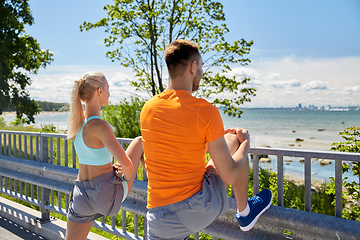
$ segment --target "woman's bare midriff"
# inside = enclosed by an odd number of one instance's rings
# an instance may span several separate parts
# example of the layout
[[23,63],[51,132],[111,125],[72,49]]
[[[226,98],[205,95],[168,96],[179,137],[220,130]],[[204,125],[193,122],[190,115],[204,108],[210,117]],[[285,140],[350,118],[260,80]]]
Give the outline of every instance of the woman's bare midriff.
[[79,171],[77,180],[84,181],[89,181],[99,176],[109,172],[113,171],[112,163],[109,163],[101,166],[97,166],[89,165],[79,164]]

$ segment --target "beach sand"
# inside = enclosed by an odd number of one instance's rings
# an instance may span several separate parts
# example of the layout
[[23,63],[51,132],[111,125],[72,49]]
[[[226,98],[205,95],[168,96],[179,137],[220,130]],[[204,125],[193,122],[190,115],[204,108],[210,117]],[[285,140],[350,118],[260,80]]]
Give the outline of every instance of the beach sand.
[[254,134],[252,135],[251,136],[251,147],[268,147],[272,148],[293,149],[311,150],[324,151],[329,151],[333,142],[331,141],[320,140],[315,138],[310,138],[310,137],[302,139],[305,141],[295,141],[296,138],[289,138],[267,135],[258,135]]
[[[291,182],[295,184],[296,186],[305,185],[305,183],[303,179],[300,179],[293,176],[285,175],[284,174],[284,179],[286,179],[286,180]],[[323,182],[323,181],[311,179],[311,187],[314,189],[318,189],[321,185]]]
[[0,117],[15,116],[16,114],[16,112],[2,112],[2,115],[1,113]]

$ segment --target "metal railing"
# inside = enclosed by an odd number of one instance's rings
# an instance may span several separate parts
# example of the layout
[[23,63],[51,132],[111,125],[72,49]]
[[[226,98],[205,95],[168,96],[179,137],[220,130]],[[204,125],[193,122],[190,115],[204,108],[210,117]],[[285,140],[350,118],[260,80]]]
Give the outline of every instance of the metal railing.
[[[360,162],[360,154],[348,153],[294,150],[267,148],[251,148],[250,152],[253,156],[253,193],[259,192],[259,156],[264,154],[277,157],[277,190],[278,206],[272,206],[259,220],[252,231],[246,232],[241,232],[234,217],[236,210],[236,202],[234,198],[229,197],[230,205],[229,210],[201,232],[217,238],[230,239],[305,239],[309,238],[322,239],[357,239],[360,234],[360,222],[348,220],[341,218],[342,208],[342,161]],[[78,162],[71,140],[67,140],[65,134],[36,133],[0,130],[0,192],[13,197],[40,208],[41,214],[40,222],[45,223],[51,220],[50,211],[65,216],[68,208],[69,199],[78,171]],[[115,217],[104,217],[94,223],[94,227],[126,239],[146,239],[146,219],[139,216],[146,216],[146,205],[147,189],[146,174],[142,174],[137,177],[131,192],[122,205],[120,213],[122,217],[121,226],[117,225]],[[318,158],[335,160],[335,172],[336,196],[335,217],[315,213],[311,213],[311,158]],[[295,157],[301,157],[305,159],[304,169],[305,177],[305,210],[301,211],[284,207],[284,174],[283,170],[284,156]],[[133,139],[117,139],[124,148]],[[144,227],[144,235],[140,236],[139,229]],[[193,239],[199,239],[199,233],[195,233]]]

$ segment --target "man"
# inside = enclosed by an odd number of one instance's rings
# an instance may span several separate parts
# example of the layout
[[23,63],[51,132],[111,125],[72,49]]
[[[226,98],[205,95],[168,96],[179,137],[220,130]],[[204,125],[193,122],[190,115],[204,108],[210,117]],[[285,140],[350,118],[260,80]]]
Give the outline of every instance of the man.
[[[193,91],[197,90],[203,73],[202,68],[203,62],[197,45],[188,40],[176,40],[165,49],[165,59],[169,73],[169,82],[167,90],[149,100],[143,107],[140,118],[145,161],[148,177],[148,211],[147,215],[149,239],[183,239],[192,234],[202,230],[228,209],[227,188],[223,185],[233,184],[238,210],[236,217],[242,230],[247,231],[251,229],[260,215],[270,207],[272,200],[271,190],[265,189],[257,195],[249,199],[247,195],[248,191],[249,163],[247,157],[250,146],[250,136],[247,130],[239,128],[224,130],[223,123],[218,109],[205,100],[196,98],[191,95]],[[206,154],[208,150],[212,159],[206,165]]]

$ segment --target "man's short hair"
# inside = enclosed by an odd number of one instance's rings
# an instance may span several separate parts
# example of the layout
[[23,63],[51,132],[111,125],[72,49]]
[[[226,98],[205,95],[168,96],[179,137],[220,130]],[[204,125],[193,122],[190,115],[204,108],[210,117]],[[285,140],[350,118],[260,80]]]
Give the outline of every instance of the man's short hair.
[[199,46],[196,44],[188,40],[176,40],[169,44],[165,50],[165,61],[167,65],[169,72],[175,68],[180,66],[180,68],[184,67],[191,61],[197,60],[200,55],[199,51]]

